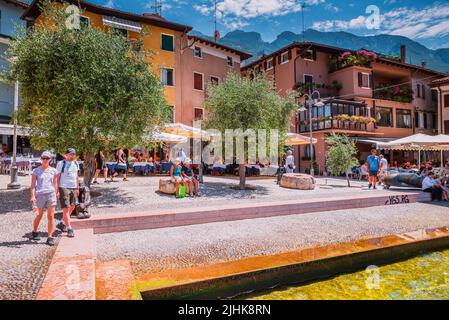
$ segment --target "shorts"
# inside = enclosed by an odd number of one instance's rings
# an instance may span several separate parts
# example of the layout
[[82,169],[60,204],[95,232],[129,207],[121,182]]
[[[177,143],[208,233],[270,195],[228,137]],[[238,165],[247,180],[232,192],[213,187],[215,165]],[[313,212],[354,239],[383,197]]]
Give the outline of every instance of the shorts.
[[43,194],[37,194],[36,197],[36,205],[38,209],[48,209],[52,207],[56,207],[57,203],[56,195],[53,191],[53,193]]
[[76,189],[73,189],[59,188],[61,208],[66,209],[66,208],[70,208],[75,206],[77,202]]
[[175,182],[179,182],[179,183],[183,182],[183,181],[182,177],[178,176],[174,176],[173,178],[172,176],[172,181]]
[[106,170],[107,168],[105,161],[97,161],[96,164],[96,170]]
[[115,170],[115,172],[120,173],[124,173],[125,175],[128,171],[128,165],[123,163],[119,163],[118,165],[117,163],[117,166]]
[[370,177],[378,177],[378,171],[370,171],[369,174]]

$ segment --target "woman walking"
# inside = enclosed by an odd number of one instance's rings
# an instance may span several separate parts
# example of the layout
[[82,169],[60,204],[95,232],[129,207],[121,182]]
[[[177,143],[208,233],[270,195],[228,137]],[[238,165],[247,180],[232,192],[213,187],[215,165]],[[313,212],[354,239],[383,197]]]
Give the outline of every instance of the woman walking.
[[108,169],[106,163],[104,154],[102,150],[100,149],[95,156],[96,164],[96,170],[93,181],[93,184],[98,184],[98,182],[97,180],[100,173],[101,171],[103,174],[103,175],[105,183],[109,182],[108,181],[107,179],[108,173]]
[[33,171],[31,185],[31,198],[30,198],[33,208],[37,215],[34,221],[32,236],[32,240],[39,241],[40,239],[38,231],[40,223],[46,208],[47,210],[48,226],[48,234],[47,245],[54,246],[55,242],[53,235],[55,228],[54,215],[57,202],[58,187],[57,178],[57,170],[49,166],[52,156],[50,152],[44,152],[41,157],[42,165]]

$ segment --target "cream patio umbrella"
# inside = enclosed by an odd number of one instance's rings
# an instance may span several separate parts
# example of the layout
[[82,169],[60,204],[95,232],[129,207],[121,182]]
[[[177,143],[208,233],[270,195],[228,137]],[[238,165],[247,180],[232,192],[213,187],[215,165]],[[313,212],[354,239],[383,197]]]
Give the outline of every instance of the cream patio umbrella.
[[288,133],[286,139],[285,144],[288,146],[295,146],[302,145],[315,144],[317,143],[317,139],[313,138],[312,140],[312,142],[310,138],[299,134],[293,133]]
[[416,151],[418,152],[419,164],[419,168],[421,165],[421,152],[426,151],[441,152],[441,166],[443,169],[443,161],[444,163],[443,154],[444,151],[449,151],[449,135],[443,135],[433,136],[422,134],[417,134],[411,136],[396,140],[380,145],[380,149],[389,150]]

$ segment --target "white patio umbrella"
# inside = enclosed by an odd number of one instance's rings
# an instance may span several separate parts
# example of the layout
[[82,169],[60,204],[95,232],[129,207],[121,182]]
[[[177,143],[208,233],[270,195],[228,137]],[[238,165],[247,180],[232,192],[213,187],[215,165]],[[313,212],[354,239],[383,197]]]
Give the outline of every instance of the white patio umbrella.
[[291,146],[303,145],[307,145],[311,143],[315,144],[317,143],[317,139],[313,138],[311,142],[311,140],[310,138],[299,134],[293,133],[288,133],[287,136],[285,143],[286,145]]
[[421,151],[441,151],[441,166],[443,169],[443,161],[444,163],[443,154],[444,151],[449,151],[449,136],[447,135],[432,136],[423,134],[417,134],[411,136],[396,140],[380,145],[380,148],[386,150],[394,150],[413,151],[417,151],[419,160],[419,166],[421,166]]
[[164,143],[178,144],[187,142],[189,140],[185,137],[181,136],[162,132],[150,132],[145,135],[145,140],[149,142],[158,143]]
[[174,123],[172,124],[166,124],[162,129],[161,127],[161,131],[166,133],[173,134],[185,137],[191,139],[199,139],[208,140],[210,139],[209,135],[206,131],[193,127],[185,125],[181,123]]

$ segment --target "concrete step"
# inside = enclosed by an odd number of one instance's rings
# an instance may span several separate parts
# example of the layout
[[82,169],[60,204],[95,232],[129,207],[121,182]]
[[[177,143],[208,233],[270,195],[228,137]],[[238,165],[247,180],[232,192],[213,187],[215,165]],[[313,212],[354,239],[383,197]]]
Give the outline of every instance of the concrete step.
[[131,231],[162,228],[231,221],[301,214],[307,214],[326,211],[331,211],[394,205],[430,201],[430,195],[419,192],[391,192],[380,194],[374,192],[366,195],[360,195],[319,199],[309,199],[289,201],[233,205],[229,205],[222,207],[208,207],[134,213],[127,213],[96,216],[88,220],[75,220],[72,225],[76,230],[91,229],[97,234]]

